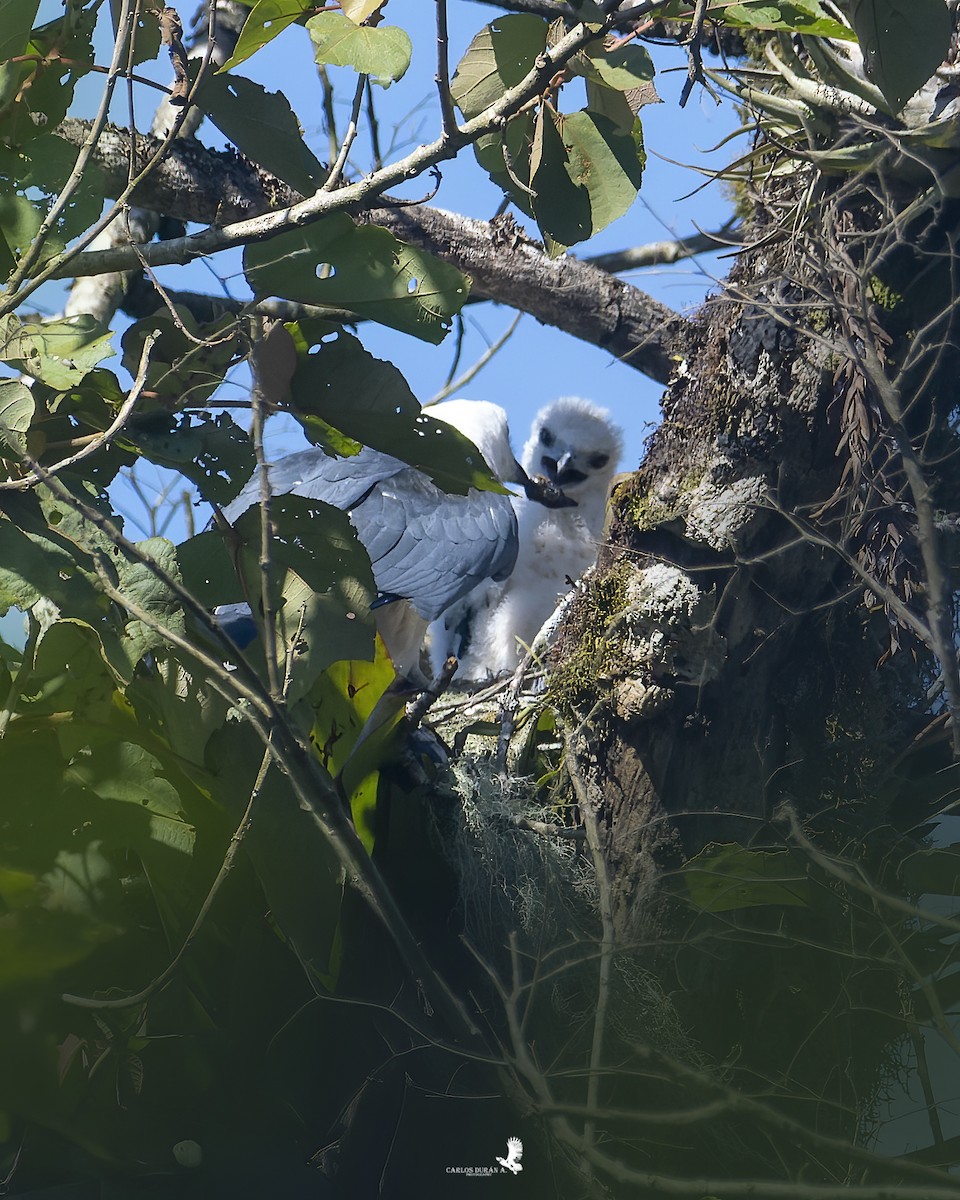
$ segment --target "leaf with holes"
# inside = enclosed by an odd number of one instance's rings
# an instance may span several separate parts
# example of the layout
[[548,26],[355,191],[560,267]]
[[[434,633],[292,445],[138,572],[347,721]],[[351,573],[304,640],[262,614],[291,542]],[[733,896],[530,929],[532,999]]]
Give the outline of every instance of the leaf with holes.
[[308,11],[313,11],[314,5],[301,0],[258,0],[251,9],[244,23],[233,54],[218,70],[217,74],[223,74],[245,61],[275,38],[286,28],[295,22]]
[[463,495],[470,487],[501,492],[505,491],[478,459],[475,447],[458,431],[432,417],[429,409],[422,411],[398,368],[371,355],[354,336],[343,331],[322,341],[315,351],[302,357],[291,388],[294,413],[311,439],[336,452],[325,436],[317,436],[316,418],[348,437],[392,455],[427,473],[442,490]]
[[435,344],[443,340],[468,295],[469,282],[461,272],[424,251],[398,241],[388,230],[375,226],[356,226],[346,214],[335,213],[303,229],[292,230],[268,241],[246,247],[243,262],[249,284],[258,298],[273,295],[310,304],[340,307]]
[[110,344],[112,333],[91,315],[79,314],[62,320],[22,322],[12,315],[0,319],[0,359],[56,389],[67,389],[78,385],[99,362],[115,353]]

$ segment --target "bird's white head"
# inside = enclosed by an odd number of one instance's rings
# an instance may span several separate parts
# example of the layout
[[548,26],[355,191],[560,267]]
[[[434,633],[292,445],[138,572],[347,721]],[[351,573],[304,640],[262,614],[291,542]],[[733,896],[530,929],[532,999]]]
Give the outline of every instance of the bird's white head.
[[580,397],[563,397],[546,406],[537,414],[523,452],[522,463],[529,474],[545,476],[571,498],[579,500],[581,496],[601,494],[605,495],[622,454],[622,435],[607,411]]
[[425,414],[452,426],[471,440],[480,452],[492,472],[503,482],[522,482],[522,473],[510,445],[509,431],[506,411],[498,405],[487,401],[458,399],[438,403],[424,410]]

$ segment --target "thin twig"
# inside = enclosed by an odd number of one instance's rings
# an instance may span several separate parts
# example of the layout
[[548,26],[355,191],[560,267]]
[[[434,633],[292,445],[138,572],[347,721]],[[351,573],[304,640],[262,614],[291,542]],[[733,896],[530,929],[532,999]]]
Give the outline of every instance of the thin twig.
[[449,62],[449,47],[446,0],[436,0],[437,58],[437,71],[435,80],[438,89],[443,135],[449,137],[456,130],[457,125],[450,87]]
[[[186,104],[178,110],[170,129],[161,141],[153,156],[133,179],[128,179],[127,185],[109,208],[71,247],[52,257],[42,269],[27,282],[15,284],[12,277],[0,292],[0,316],[15,311],[25,299],[51,278],[69,274],[69,264],[82,257],[87,247],[124,211],[135,189],[153,173],[178,135],[190,109],[190,103],[205,77],[213,44],[211,40],[207,46]],[[93,254],[113,253],[111,251],[92,251]]]
[[[252,392],[252,420],[251,433],[256,457],[259,486],[259,523],[260,527],[259,572],[259,593],[264,625],[264,650],[269,690],[275,701],[281,702],[281,689],[276,644],[276,614],[273,603],[271,550],[274,534],[271,516],[272,492],[268,464],[264,448],[264,387],[261,380],[255,377]],[[250,322],[251,337],[255,339],[263,336],[265,323],[261,320]],[[250,360],[256,372],[256,356],[251,353]]]
[[[611,989],[615,937],[612,894],[606,859],[600,842],[600,813],[591,793],[590,786],[581,773],[578,760],[579,744],[592,720],[595,708],[568,738],[564,759],[583,817],[586,841],[591,857],[597,882],[602,936],[586,1102],[589,1110],[599,1106],[599,1088],[603,1068],[604,1046]],[[589,1116],[583,1124],[584,1171],[589,1174],[589,1153],[596,1140],[596,1121]]]
[[688,73],[680,97],[680,108],[685,106],[695,84],[700,81],[710,92],[709,85],[703,75],[701,41],[708,0],[696,0],[690,31],[686,39],[688,50]]
[[442,389],[427,401],[424,407],[438,403],[469,384],[490,361],[512,336],[525,313],[518,312],[502,335],[491,345],[484,352],[473,365],[455,380],[446,384]]
[[331,192],[338,188],[344,172],[351,148],[358,134],[360,110],[368,78],[368,75],[360,75],[357,84],[353,101],[350,119],[342,140],[338,154],[327,178],[321,188],[321,192]]
[[42,250],[56,223],[80,185],[101,134],[106,125],[115,88],[123,70],[123,62],[131,36],[135,13],[130,0],[121,0],[121,4],[112,59],[99,107],[86,140],[78,154],[73,168],[58,196],[43,220],[38,230],[6,284],[6,288],[11,291],[17,289],[40,258]]
[[415,700],[406,706],[405,715],[410,728],[414,729],[418,727],[426,714],[432,706],[448,689],[458,667],[458,660],[452,655],[445,660],[440,671],[430,685],[418,694]]

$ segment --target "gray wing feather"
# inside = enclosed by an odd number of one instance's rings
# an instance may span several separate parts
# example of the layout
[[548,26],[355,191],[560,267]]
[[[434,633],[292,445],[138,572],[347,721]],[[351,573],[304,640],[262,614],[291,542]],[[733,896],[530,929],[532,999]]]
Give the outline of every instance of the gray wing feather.
[[479,582],[492,576],[505,577],[514,566],[518,548],[515,516],[508,496],[473,490],[465,496],[447,495],[413,468],[395,475],[383,488],[375,488],[350,514],[359,536],[370,555],[378,588],[384,593],[407,598],[422,617],[432,621]]
[[[285,457],[267,468],[273,496],[291,494],[325,502],[346,512],[361,500],[371,488],[408,467],[393,457],[365,447],[355,456],[347,458],[333,458],[316,449],[298,452]],[[260,494],[259,473],[255,473],[236,498],[222,510],[228,521],[234,521],[251,506],[259,502]]]
[[[515,564],[518,547],[516,517],[508,495],[472,490],[465,496],[447,495],[423,474],[390,456],[365,447],[358,455],[343,459],[331,458],[317,448],[286,456],[268,469],[273,494],[293,494],[325,502],[346,511],[371,559],[377,588],[384,595],[408,599],[421,617],[432,621],[484,579],[505,579]],[[259,479],[256,474],[223,512],[231,522],[259,500]]]

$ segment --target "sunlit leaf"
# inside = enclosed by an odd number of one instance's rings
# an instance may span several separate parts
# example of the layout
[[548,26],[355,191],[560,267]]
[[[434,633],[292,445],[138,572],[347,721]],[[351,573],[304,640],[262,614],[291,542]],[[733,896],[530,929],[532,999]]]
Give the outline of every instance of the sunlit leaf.
[[788,851],[752,851],[735,844],[708,846],[685,865],[682,874],[690,903],[704,912],[716,913],[768,905],[794,907],[808,906],[810,902],[810,882],[801,866]]
[[341,0],[341,10],[351,21],[358,25],[373,13],[382,7],[384,0]]
[[485,26],[474,38],[458,66],[451,82],[451,92],[456,103],[468,120],[477,116],[502,97],[504,91],[518,84],[533,68],[537,58],[545,49],[548,26],[543,19],[532,15],[520,14],[500,18]]
[[219,69],[218,73],[225,73],[246,60],[271,41],[306,12],[313,10],[314,5],[300,0],[257,0],[245,20],[233,54]]
[[584,51],[599,79],[609,87],[622,91],[639,87],[653,79],[656,71],[647,49],[633,40],[611,51],[605,49],[602,42],[598,40],[588,44]]
[[320,12],[306,23],[314,46],[315,61],[320,64],[350,67],[359,73],[369,75],[374,82],[385,88],[403,77],[411,62],[412,46],[408,33],[397,27],[360,27],[341,12]]
[[722,18],[728,25],[767,30],[782,30],[814,36],[853,41],[855,36],[847,26],[829,16],[817,0],[744,0],[744,2],[731,4],[722,9]]
[[92,316],[83,314],[57,320],[22,322],[12,314],[0,319],[0,360],[10,363],[19,370],[58,389],[66,389],[79,384],[87,373],[101,361],[115,353],[110,344],[112,334]]

